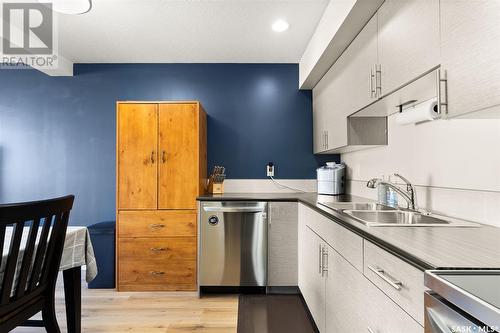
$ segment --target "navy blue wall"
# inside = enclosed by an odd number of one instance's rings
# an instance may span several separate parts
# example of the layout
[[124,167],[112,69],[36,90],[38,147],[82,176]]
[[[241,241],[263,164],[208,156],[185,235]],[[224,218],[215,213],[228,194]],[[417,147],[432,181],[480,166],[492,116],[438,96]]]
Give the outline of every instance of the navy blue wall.
[[338,157],[322,157],[319,162],[312,153],[312,111],[311,91],[298,91],[298,64],[82,64],[75,66],[75,77],[50,77],[33,70],[0,70],[0,202],[30,200],[72,193],[77,196],[71,220],[71,224],[86,225],[108,219],[115,219],[115,104],[117,100],[200,100],[208,113],[208,160],[209,168],[216,164],[226,165],[228,178],[265,178],[265,165],[269,160],[276,163],[276,177],[299,179],[315,178],[315,167],[327,159],[332,160]]

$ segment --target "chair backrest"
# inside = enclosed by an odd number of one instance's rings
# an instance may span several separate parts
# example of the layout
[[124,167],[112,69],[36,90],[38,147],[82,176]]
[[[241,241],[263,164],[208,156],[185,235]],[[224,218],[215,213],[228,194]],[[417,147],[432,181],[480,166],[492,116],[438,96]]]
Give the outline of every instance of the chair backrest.
[[[42,295],[46,290],[54,288],[58,273],[64,244],[69,215],[74,199],[74,195],[64,197],[33,202],[0,205],[0,249],[3,249],[3,254],[0,258],[0,262],[3,272],[0,287],[0,315],[11,309],[17,305],[22,304],[36,296]],[[11,234],[10,240],[5,235]]]

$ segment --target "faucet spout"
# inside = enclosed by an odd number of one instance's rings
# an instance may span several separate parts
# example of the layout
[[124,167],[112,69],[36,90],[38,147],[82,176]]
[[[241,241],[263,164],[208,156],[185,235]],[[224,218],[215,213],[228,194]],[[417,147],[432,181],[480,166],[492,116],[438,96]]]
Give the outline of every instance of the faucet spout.
[[378,178],[374,178],[369,180],[366,185],[369,188],[375,189],[378,185],[384,185],[389,187],[404,198],[407,203],[407,208],[413,210],[418,210],[416,199],[416,192],[414,187],[407,179],[403,177],[398,174],[393,174],[405,182],[407,186],[405,191],[395,184],[383,180]]

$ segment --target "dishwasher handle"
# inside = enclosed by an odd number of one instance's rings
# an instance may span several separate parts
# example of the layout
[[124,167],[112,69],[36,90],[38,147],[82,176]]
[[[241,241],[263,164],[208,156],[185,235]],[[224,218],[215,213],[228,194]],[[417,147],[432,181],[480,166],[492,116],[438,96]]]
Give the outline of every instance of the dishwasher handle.
[[261,213],[266,211],[265,207],[238,207],[234,206],[236,207],[203,207],[203,210],[207,212],[211,212],[236,213]]
[[446,325],[439,316],[433,309],[429,308],[426,309],[427,313],[427,316],[431,330],[431,332],[442,333],[452,333],[452,330]]

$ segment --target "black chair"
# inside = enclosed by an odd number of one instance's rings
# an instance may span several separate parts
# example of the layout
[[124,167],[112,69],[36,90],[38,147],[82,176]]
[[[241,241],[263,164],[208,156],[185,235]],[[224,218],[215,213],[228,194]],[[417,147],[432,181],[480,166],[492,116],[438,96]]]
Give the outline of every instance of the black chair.
[[[0,205],[0,248],[4,248],[6,228],[12,225],[12,233],[8,253],[4,253],[0,259],[1,266],[5,267],[0,288],[0,332],[7,332],[18,326],[44,326],[49,333],[59,333],[60,331],[56,318],[54,301],[55,287],[65,240],[65,236],[70,212],[74,199],[74,195],[48,200],[15,204]],[[27,320],[40,311],[44,322]],[[23,232],[25,225],[29,231],[25,244],[21,243]],[[23,245],[25,250],[20,251]]]

